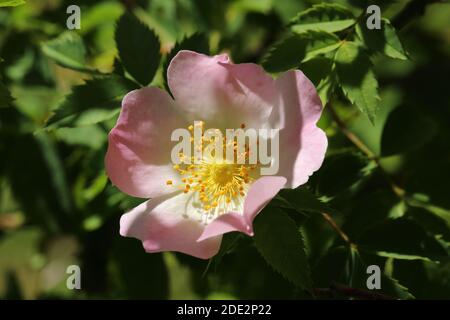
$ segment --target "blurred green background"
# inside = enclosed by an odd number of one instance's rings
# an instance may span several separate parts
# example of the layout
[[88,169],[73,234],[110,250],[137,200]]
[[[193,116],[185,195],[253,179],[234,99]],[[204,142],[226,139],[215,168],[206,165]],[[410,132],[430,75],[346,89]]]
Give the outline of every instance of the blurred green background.
[[[175,44],[192,35],[205,40],[211,54],[229,52],[234,62],[260,62],[271,72],[267,54],[289,31],[289,23],[296,15],[320,1],[280,0],[113,0],[97,1],[27,0],[25,4],[12,7],[0,7],[0,200],[0,299],[97,298],[114,299],[151,298],[166,299],[313,298],[265,262],[252,238],[231,234],[226,236],[220,255],[208,262],[177,253],[146,254],[138,240],[119,237],[119,216],[142,201],[126,196],[112,186],[105,175],[103,159],[107,148],[107,135],[116,120],[122,96],[135,84],[122,83],[112,86],[105,82],[68,97],[74,88],[100,75],[114,74],[126,78],[119,58],[114,34],[119,17],[128,9],[159,37],[162,60],[151,85],[164,87],[164,73],[171,50]],[[374,125],[336,89],[323,99],[325,104],[333,99],[333,112],[325,108],[320,124],[329,138],[329,150],[324,164],[307,185],[308,194],[321,199],[332,209],[329,213],[354,245],[348,245],[322,216],[301,205],[293,214],[295,207],[285,208],[303,236],[314,288],[329,288],[335,282],[364,289],[365,265],[378,264],[394,289],[383,293],[404,297],[450,299],[450,262],[448,257],[450,236],[450,4],[444,1],[399,1],[380,1],[383,17],[391,19],[406,52],[408,60],[395,60],[380,54],[370,56],[379,85],[379,109]],[[75,3],[81,7],[81,29],[76,31],[75,44],[68,52],[80,69],[63,67],[53,51],[66,32],[67,6]],[[82,290],[68,290],[66,268],[72,264],[80,265],[82,272]],[[321,66],[319,58],[308,64],[295,59],[294,67],[299,67],[315,82]],[[365,7],[366,1],[336,1],[358,15]],[[370,150],[369,155],[351,142],[352,134]],[[47,121],[56,111],[58,121],[49,126]],[[287,54],[297,51],[295,47],[287,47]]]

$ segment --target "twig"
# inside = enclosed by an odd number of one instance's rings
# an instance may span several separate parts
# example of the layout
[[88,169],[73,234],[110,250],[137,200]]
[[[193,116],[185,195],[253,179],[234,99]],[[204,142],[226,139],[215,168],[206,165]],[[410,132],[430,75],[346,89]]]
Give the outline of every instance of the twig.
[[348,129],[346,125],[339,116],[334,109],[331,103],[332,102],[328,102],[327,109],[330,113],[333,119],[342,133],[361,151],[371,160],[375,162],[379,170],[383,175],[390,186],[392,190],[400,199],[404,199],[405,194],[405,190],[398,186],[384,169],[381,165],[379,157],[374,154],[366,145],[361,139]]
[[328,223],[338,234],[347,244],[356,248],[356,246],[350,239],[337,224],[334,220],[329,214],[325,213],[322,212],[321,214]]

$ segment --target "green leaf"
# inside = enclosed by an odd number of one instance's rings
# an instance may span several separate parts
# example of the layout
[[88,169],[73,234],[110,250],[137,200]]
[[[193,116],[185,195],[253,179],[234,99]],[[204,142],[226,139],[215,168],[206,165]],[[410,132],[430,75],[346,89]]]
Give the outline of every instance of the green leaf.
[[378,82],[372,70],[372,65],[368,55],[361,46],[354,42],[346,42],[337,50],[336,57],[336,68],[340,86],[350,102],[356,105],[368,118],[374,124],[375,119],[378,108],[379,99],[378,90]]
[[144,86],[148,85],[152,80],[158,68],[161,57],[160,50],[160,42],[154,32],[145,25],[135,16],[131,13],[127,12],[120,19],[117,26],[115,37],[120,58],[124,67],[134,79]]
[[[349,248],[352,254],[348,256],[352,263],[352,277],[351,282],[353,286],[367,290],[367,280],[369,276],[367,269],[368,265],[377,265],[381,267],[385,260],[384,258],[370,256],[362,254],[353,248]],[[391,297],[405,300],[414,299],[414,297],[405,286],[401,285],[398,280],[395,279],[388,275],[386,270],[382,270],[380,285],[381,289],[370,290],[376,293],[382,293]]]
[[311,80],[316,87],[324,80],[329,77],[332,72],[333,61],[329,57],[319,56],[304,62],[302,62],[299,69]]
[[420,148],[434,137],[437,132],[438,124],[433,119],[414,107],[406,106],[402,106],[393,110],[389,115],[383,130],[381,145],[381,156],[388,156],[402,153]]
[[442,208],[433,204],[429,203],[428,199],[422,199],[422,197],[418,194],[413,194],[412,196],[407,198],[407,201],[409,205],[415,207],[424,209],[438,217],[444,220],[449,228],[450,226],[450,210],[448,209]]
[[201,33],[196,33],[176,43],[174,47],[167,56],[163,66],[163,73],[165,84],[166,89],[170,92],[167,82],[167,70],[169,65],[171,61],[179,51],[184,50],[189,50],[194,51],[200,53],[209,54],[209,46],[208,39],[206,35]]
[[25,4],[27,2],[24,0],[0,0],[0,7],[6,7],[17,6]]
[[282,72],[298,66],[301,62],[305,62],[317,56],[336,50],[340,46],[340,41],[338,37],[330,33],[324,32],[310,31],[300,35],[295,34],[291,35],[277,43],[270,49],[263,59],[263,67],[270,72]]
[[314,185],[314,189],[321,195],[332,197],[345,192],[364,178],[367,173],[364,169],[367,167],[368,163],[367,158],[358,153],[350,152],[345,152],[332,155],[326,157],[321,169],[311,177],[311,184]]
[[369,30],[365,24],[365,20],[357,25],[356,30],[359,36],[367,47],[369,49],[375,52],[379,52],[389,57],[403,60],[407,60],[406,53],[398,37],[395,29],[387,19],[382,19],[382,29],[377,29]]
[[341,5],[335,4],[330,4],[322,3],[314,6],[298,14],[291,22],[291,30],[296,33],[303,33],[310,30],[334,32],[346,29],[355,23],[355,18],[351,11]]
[[401,218],[397,219],[390,219],[377,224],[367,229],[361,237],[357,241],[360,248],[365,252],[384,257],[389,257],[397,259],[412,260],[439,261],[443,259],[448,258],[448,254],[439,242],[433,237],[427,234],[426,231],[412,220],[407,218]]
[[450,221],[448,218],[450,218],[450,212],[447,211],[447,220],[442,216],[440,216],[425,208],[421,207],[409,207],[406,214],[418,224],[421,226],[431,234],[433,234],[436,238],[440,238],[450,244]]
[[336,75],[333,68],[333,62],[330,58],[323,56],[318,56],[304,62],[300,66],[300,70],[313,82],[322,101],[322,105],[326,105],[333,90],[336,82]]
[[82,85],[74,87],[73,91],[66,98],[59,107],[56,112],[47,123],[47,127],[69,127],[93,124],[109,119],[118,113],[120,109],[120,102],[124,95],[130,91],[136,88],[136,84],[128,80],[114,76],[99,78],[88,81]]
[[63,67],[79,71],[91,73],[100,73],[96,70],[86,66],[86,50],[82,39],[75,31],[68,31],[63,33],[59,37],[43,43],[41,47],[44,54]]
[[384,274],[383,273],[381,280],[382,289],[385,293],[403,300],[410,300],[415,298],[409,291],[409,289],[401,284],[400,283],[397,279],[391,277]]
[[54,133],[57,139],[64,142],[69,145],[80,145],[89,147],[93,149],[99,149],[103,146],[107,139],[107,135],[105,131],[101,129],[98,125],[89,125],[91,126],[75,127],[77,128],[64,127],[56,129]]
[[[353,288],[356,288],[368,291],[366,282],[369,275],[367,273],[367,265],[374,264],[382,266],[379,262],[375,263],[368,263],[367,259],[362,260],[361,255],[355,249],[341,246],[331,248],[321,259],[313,271],[314,279],[317,286],[329,287],[334,283],[341,283]],[[409,292],[407,288],[400,284],[397,280],[390,277],[385,274],[381,274],[381,289],[371,291],[374,293],[387,295],[394,298],[405,299],[411,299],[415,298]],[[349,298],[348,296],[339,296],[340,299]],[[379,259],[383,258],[375,257]]]
[[318,199],[316,197],[312,192],[305,187],[300,187],[296,189],[285,189],[281,191],[280,196],[284,199],[290,204],[291,204],[293,208],[299,211],[306,211],[311,212],[324,213],[334,211]]
[[285,213],[279,209],[274,209],[270,211],[266,210],[259,215],[255,222],[255,244],[258,250],[267,262],[270,265],[287,279],[299,287],[306,289],[311,287],[310,269],[307,260],[303,238],[294,221]]

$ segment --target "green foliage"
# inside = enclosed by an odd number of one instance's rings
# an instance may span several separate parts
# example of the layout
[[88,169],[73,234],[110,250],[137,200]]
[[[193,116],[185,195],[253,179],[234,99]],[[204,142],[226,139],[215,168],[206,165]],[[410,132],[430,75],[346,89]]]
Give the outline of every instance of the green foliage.
[[45,55],[52,59],[58,64],[67,68],[83,72],[94,73],[99,72],[94,69],[86,67],[86,50],[82,38],[76,33],[72,31],[68,31],[54,39],[43,43],[42,48]]
[[0,81],[0,108],[9,106],[12,101],[12,98],[10,93],[8,89],[1,81],[1,78]]
[[267,262],[277,271],[297,286],[306,289],[311,288],[310,270],[307,261],[303,239],[300,232],[291,218],[287,214],[280,210],[274,210],[270,211],[265,211],[259,215],[255,223],[255,244],[258,250]]
[[316,198],[314,194],[304,187],[300,187],[296,189],[289,189],[283,190],[279,195],[286,201],[295,209],[298,211],[304,211],[320,213],[329,212],[333,210]]
[[27,2],[24,0],[0,0],[0,7],[13,7],[25,4]]
[[136,89],[136,85],[131,81],[112,76],[89,80],[85,84],[75,87],[73,91],[62,103],[47,123],[47,126],[57,127],[66,126],[80,126],[93,124],[107,120],[118,114],[120,102],[125,94],[134,89]]
[[379,52],[389,57],[396,59],[406,60],[407,58],[406,53],[398,37],[394,28],[391,24],[388,19],[383,19],[381,29],[368,30],[364,23],[359,23],[356,28],[357,33],[360,38],[365,44],[369,49],[375,52]]
[[[216,299],[368,299],[379,297],[402,299],[450,298],[450,201],[448,196],[450,120],[448,84],[450,80],[450,43],[447,35],[450,5],[443,3],[428,6],[419,1],[411,1],[420,11],[406,2],[345,0],[340,5],[307,0],[227,1],[192,1],[140,0],[126,8],[121,1],[82,1],[82,30],[68,31],[61,17],[66,17],[66,6],[60,1],[43,2],[33,1],[21,6],[3,9],[0,14],[0,298],[113,299]],[[104,169],[108,132],[115,124],[123,97],[130,91],[150,84],[167,90],[167,69],[172,59],[182,49],[213,55],[227,52],[235,63],[260,63],[268,72],[277,73],[299,68],[315,85],[324,106],[319,125],[328,137],[328,149],[323,165],[309,179],[307,183],[293,190],[282,190],[254,220],[254,238],[235,231],[224,235],[219,253],[208,262],[179,253],[147,254],[138,240],[122,238],[118,232],[119,217],[143,201],[126,195],[110,183]],[[83,271],[83,290],[67,290],[64,265],[79,264]],[[382,29],[367,30],[365,9],[372,2],[382,7]],[[367,290],[367,268],[372,264],[381,268],[381,289]],[[0,6],[22,4],[26,1],[0,1]]]
[[131,75],[137,81],[144,86],[148,85],[152,80],[157,70],[161,58],[160,49],[160,43],[156,34],[145,25],[134,15],[130,13],[125,13],[120,19],[117,26],[115,37],[120,58],[124,67]]
[[406,218],[398,218],[400,219],[387,220],[373,226],[367,230],[358,240],[358,242],[364,250],[385,257],[389,257],[397,259],[408,259],[406,260],[423,259],[429,261],[438,261],[444,259],[448,255],[446,251],[438,241],[426,233],[424,229],[414,222]]
[[338,4],[324,4],[326,3],[316,5],[302,12],[291,21],[291,28],[294,33],[302,33],[310,30],[319,31],[334,32],[343,30],[355,24],[355,18],[350,10]]
[[350,101],[356,105],[369,119],[373,123],[375,122],[376,114],[378,110],[379,103],[378,88],[378,83],[371,68],[372,64],[365,50],[355,42],[345,42],[338,50],[336,54],[336,68],[339,79],[339,83],[344,93]]
[[136,239],[117,239],[113,253],[113,259],[110,267],[112,270],[115,287],[124,297],[132,299],[163,299],[167,298],[168,292],[168,276],[165,264],[164,265],[162,254],[152,255],[147,254],[142,248],[141,244]]
[[301,62],[305,62],[312,59],[317,56],[331,52],[337,49],[340,44],[339,38],[333,34],[325,32],[310,31],[299,35],[293,34],[284,39],[269,50],[262,63],[265,69],[270,72],[282,72],[299,66]]

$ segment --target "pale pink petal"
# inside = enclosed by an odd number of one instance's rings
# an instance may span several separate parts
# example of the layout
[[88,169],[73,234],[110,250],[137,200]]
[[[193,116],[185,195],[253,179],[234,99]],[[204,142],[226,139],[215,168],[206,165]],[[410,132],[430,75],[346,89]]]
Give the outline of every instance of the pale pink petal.
[[324,159],[327,147],[327,138],[325,134],[316,124],[320,117],[322,110],[322,104],[314,86],[300,70],[284,72],[276,81],[277,86],[281,96],[281,100],[278,111],[272,114],[272,126],[276,128],[282,128],[280,132],[280,166],[278,174],[287,178],[286,188],[295,188],[307,182],[308,178],[314,172],[319,169]]
[[212,237],[202,242],[197,242],[197,240],[204,230],[205,225],[194,217],[184,216],[183,213],[194,209],[189,208],[189,197],[192,196],[181,193],[174,196],[166,196],[155,198],[143,203],[121,217],[120,226],[120,235],[128,237],[133,237],[139,239],[143,242],[144,249],[148,252],[175,251],[187,254],[203,259],[207,259],[217,254],[220,247],[221,240],[221,236]]
[[212,237],[233,231],[239,231],[253,237],[253,220],[272,198],[274,198],[281,188],[285,185],[286,181],[285,177],[273,176],[263,176],[254,182],[251,186],[245,198],[243,215],[236,213],[228,213],[220,216],[207,225],[202,234],[198,240],[202,242]]
[[172,146],[171,137],[172,129],[186,127],[186,124],[174,109],[174,102],[166,92],[156,88],[144,88],[128,93],[123,100],[121,112],[116,126],[110,131],[108,149],[105,160],[106,171],[113,184],[122,191],[133,196],[145,198],[155,197],[175,191],[174,187],[166,186],[166,180],[173,180],[175,185],[178,181],[178,174],[173,170],[170,155]]
[[205,120],[208,127],[220,128],[238,128],[243,122],[249,127],[259,128],[262,123],[266,123],[272,108],[278,98],[274,80],[264,72],[262,68],[255,64],[232,64],[226,54],[211,57],[191,51],[181,50],[172,60],[168,69],[168,80],[169,86],[179,108],[186,114],[189,120]]

